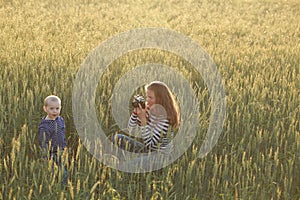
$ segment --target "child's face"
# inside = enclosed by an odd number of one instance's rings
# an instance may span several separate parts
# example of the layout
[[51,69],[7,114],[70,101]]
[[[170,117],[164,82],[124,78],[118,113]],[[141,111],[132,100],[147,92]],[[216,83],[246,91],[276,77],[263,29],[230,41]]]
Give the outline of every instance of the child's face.
[[47,104],[47,106],[44,106],[44,110],[47,114],[47,119],[52,119],[52,120],[56,119],[59,115],[61,110],[61,106],[59,102],[55,101],[49,101]]
[[155,103],[156,105],[156,100],[155,96],[154,91],[148,89],[146,92],[147,100],[147,105],[150,109]]

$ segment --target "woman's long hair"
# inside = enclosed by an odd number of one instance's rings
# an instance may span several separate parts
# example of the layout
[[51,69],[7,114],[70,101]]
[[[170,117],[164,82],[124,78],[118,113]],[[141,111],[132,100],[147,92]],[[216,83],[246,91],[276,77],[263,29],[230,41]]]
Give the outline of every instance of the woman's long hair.
[[146,89],[153,91],[155,96],[156,102],[156,104],[163,106],[167,113],[167,118],[169,122],[169,123],[174,129],[179,128],[180,120],[180,115],[178,106],[174,97],[167,85],[165,83],[158,81],[152,81],[148,86],[147,84]]

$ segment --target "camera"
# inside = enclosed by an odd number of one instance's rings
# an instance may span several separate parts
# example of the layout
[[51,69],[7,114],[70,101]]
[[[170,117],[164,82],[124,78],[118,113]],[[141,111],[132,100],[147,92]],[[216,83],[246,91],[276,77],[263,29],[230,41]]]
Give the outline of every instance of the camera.
[[139,103],[144,110],[145,108],[145,100],[142,96],[138,95],[137,96],[134,100],[133,99],[132,106],[135,108],[139,107]]

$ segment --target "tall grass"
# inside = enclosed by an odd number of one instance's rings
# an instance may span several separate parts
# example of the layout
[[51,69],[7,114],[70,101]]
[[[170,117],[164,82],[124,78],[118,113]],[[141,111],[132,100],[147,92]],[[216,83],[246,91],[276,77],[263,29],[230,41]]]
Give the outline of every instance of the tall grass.
[[[181,1],[173,0],[168,2],[154,1],[111,1],[77,0],[73,1],[1,0],[0,5],[0,77],[0,113],[0,199],[195,199],[300,199],[300,193],[300,114],[299,109],[300,67],[300,3],[296,1],[220,1]],[[107,83],[105,88],[101,83],[98,89],[97,107],[99,118],[108,135],[117,129],[110,112],[110,95],[116,81],[133,66],[151,62],[166,64],[177,69],[189,80],[199,98],[201,117],[199,133],[188,151],[172,164],[157,171],[141,174],[129,174],[109,168],[98,161],[86,150],[79,139],[73,122],[72,103],[72,85],[79,67],[91,50],[104,40],[121,32],[138,27],[163,27],[173,29],[194,39],[212,56],[221,73],[227,96],[227,115],[222,134],[213,150],[203,160],[196,157],[204,137],[209,123],[209,95],[201,78],[186,61],[176,55],[158,50],[150,50],[131,52],[116,60],[104,73],[100,81]],[[51,163],[40,160],[37,138],[37,125],[44,114],[42,108],[42,99],[49,94],[58,94],[62,99],[63,108],[61,115],[66,119],[68,150],[65,154],[69,176],[68,188],[62,189],[56,177],[51,175]],[[55,168],[55,174],[62,173]]]

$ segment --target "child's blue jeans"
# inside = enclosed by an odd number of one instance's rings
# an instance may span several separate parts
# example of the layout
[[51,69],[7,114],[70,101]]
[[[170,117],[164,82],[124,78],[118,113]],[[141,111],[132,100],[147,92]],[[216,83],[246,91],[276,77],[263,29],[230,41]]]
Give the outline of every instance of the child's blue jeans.
[[68,177],[67,170],[63,160],[62,160],[62,153],[64,152],[60,152],[61,154],[61,155],[58,156],[57,153],[50,153],[51,159],[53,159],[52,170],[53,175],[54,173],[54,167],[55,163],[57,165],[59,170],[63,170],[62,175],[62,177],[63,175],[61,184],[63,185],[67,185],[67,181]]

